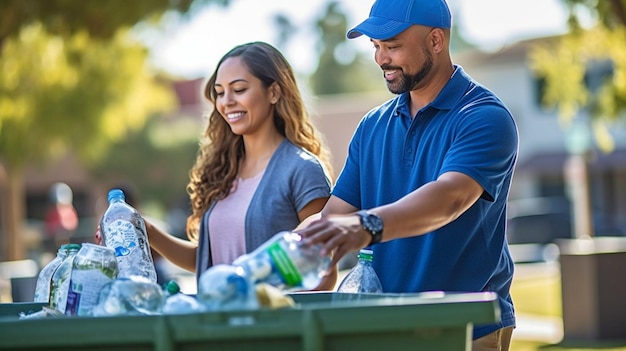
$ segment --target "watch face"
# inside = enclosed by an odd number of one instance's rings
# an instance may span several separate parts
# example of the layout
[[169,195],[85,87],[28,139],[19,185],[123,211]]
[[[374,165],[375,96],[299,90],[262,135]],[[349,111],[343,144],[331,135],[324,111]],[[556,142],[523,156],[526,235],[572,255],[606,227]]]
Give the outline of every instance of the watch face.
[[372,214],[367,214],[364,218],[364,224],[368,230],[374,233],[378,233],[382,231],[383,229],[383,223],[380,217],[377,216]]

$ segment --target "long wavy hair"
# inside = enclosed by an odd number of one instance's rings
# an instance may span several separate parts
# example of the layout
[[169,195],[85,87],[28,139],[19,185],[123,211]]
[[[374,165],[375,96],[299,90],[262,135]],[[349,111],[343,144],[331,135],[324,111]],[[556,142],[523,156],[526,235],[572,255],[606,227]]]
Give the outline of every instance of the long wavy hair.
[[187,186],[187,192],[190,198],[192,212],[187,221],[187,235],[191,241],[198,241],[200,221],[212,203],[227,196],[238,173],[240,162],[245,153],[243,137],[232,132],[230,127],[216,109],[216,92],[214,88],[217,72],[227,58],[240,57],[251,73],[260,80],[266,89],[276,82],[280,86],[281,96],[274,109],[274,124],[279,133],[294,144],[307,150],[318,157],[330,178],[332,172],[329,153],[308,115],[291,66],[282,54],[275,47],[263,42],[252,42],[237,46],[224,55],[220,60],[214,72],[208,80],[204,90],[204,95],[213,106],[208,118],[208,124],[200,141],[200,145],[195,164],[190,171],[190,180]]

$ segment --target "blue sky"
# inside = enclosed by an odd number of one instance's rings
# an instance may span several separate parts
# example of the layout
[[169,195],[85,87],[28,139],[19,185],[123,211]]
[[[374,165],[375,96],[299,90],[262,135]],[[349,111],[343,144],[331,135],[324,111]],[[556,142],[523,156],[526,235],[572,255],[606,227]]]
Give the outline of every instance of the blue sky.
[[[152,63],[159,68],[186,78],[204,77],[211,73],[218,59],[233,46],[249,41],[263,40],[274,44],[276,37],[270,16],[279,11],[289,14],[293,23],[311,23],[316,14],[322,11],[325,0],[274,0],[270,1],[248,0],[234,0],[231,7],[224,9],[214,6],[209,7],[194,16],[192,21],[181,25],[170,24],[158,35],[152,35],[145,40],[153,50]],[[468,39],[488,50],[494,50],[508,43],[527,38],[563,33],[566,29],[566,14],[560,0],[448,0],[453,14],[453,24],[462,28]],[[303,25],[295,34],[291,44],[284,53],[297,71],[304,74],[309,73],[314,69],[314,38],[308,26]],[[340,0],[341,5],[347,10],[349,24],[354,25],[367,16],[372,3],[372,0]],[[359,50],[372,50],[368,38],[359,38],[349,42]]]

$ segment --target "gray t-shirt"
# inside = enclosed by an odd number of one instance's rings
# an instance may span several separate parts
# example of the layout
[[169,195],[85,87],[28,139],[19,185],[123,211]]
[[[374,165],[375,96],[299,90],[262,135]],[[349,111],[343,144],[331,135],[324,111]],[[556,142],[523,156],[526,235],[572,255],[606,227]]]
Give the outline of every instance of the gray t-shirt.
[[[253,196],[246,214],[245,227],[246,252],[251,252],[278,232],[293,229],[300,223],[297,213],[313,200],[330,196],[331,184],[330,179],[317,157],[285,139],[275,151]],[[208,219],[215,204],[213,204],[203,216],[200,227],[196,266],[196,278],[212,265],[209,244],[209,235],[220,235],[209,233]]]

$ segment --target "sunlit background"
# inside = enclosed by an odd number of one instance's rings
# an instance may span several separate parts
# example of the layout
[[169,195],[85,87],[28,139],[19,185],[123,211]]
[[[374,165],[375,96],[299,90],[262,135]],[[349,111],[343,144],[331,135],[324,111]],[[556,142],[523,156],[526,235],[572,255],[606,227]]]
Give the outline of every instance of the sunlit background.
[[[252,0],[237,0],[227,8],[210,7],[198,11],[189,22],[183,23],[173,19],[163,25],[163,31],[144,33],[139,37],[152,49],[151,57],[154,65],[174,74],[189,78],[204,76],[211,72],[220,56],[235,44],[258,40],[266,41],[282,47],[285,54],[299,72],[305,74],[313,72],[317,58],[315,46],[319,35],[314,26],[315,22],[324,12],[327,1],[322,0],[302,1],[279,0],[264,2]],[[518,40],[565,33],[567,29],[567,10],[559,0],[502,1],[494,0],[450,0],[454,24],[462,33],[464,39],[482,49],[491,51]],[[344,0],[339,2],[348,19],[349,25],[356,25],[368,15],[372,1],[356,0]],[[274,17],[282,12],[295,26],[287,43],[283,47]],[[353,49],[367,52],[372,47],[366,37],[346,43]]]
[[[78,2],[23,0],[2,0],[0,8],[0,302],[32,300],[32,282],[40,268],[49,261],[62,241],[90,242],[106,203],[106,190],[121,186],[144,215],[159,221],[170,233],[183,238],[189,206],[185,188],[209,107],[201,97],[204,81],[213,71],[219,58],[233,46],[251,41],[266,41],[278,47],[293,65],[313,119],[332,152],[335,175],[341,170],[350,138],[359,119],[373,107],[389,98],[379,68],[373,63],[371,45],[367,37],[346,41],[345,32],[367,16],[372,0],[184,0],[88,1]],[[617,275],[626,264],[626,118],[626,2],[622,0],[448,0],[453,14],[452,57],[476,80],[493,90],[507,105],[517,121],[520,135],[519,159],[510,194],[507,236],[517,266],[512,291],[519,319],[512,350],[626,350],[624,338],[626,286]],[[56,239],[47,228],[47,215],[62,197],[77,212],[77,221]],[[163,269],[189,293],[195,292],[194,276],[162,261]]]

